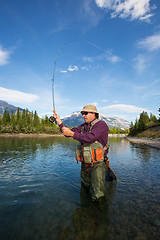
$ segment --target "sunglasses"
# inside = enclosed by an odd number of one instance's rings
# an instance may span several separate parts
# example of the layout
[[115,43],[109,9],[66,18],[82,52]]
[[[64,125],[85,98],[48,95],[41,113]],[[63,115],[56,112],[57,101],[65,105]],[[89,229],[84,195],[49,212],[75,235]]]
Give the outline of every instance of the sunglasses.
[[80,114],[85,115],[89,114],[87,113],[89,112],[83,112]]

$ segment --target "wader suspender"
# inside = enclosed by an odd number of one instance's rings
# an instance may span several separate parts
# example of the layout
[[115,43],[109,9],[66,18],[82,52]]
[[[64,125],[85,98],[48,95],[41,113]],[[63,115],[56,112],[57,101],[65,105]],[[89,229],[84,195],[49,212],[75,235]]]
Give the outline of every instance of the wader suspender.
[[[88,131],[90,133],[92,128],[93,128],[94,125],[100,121],[100,120],[96,118],[96,119],[91,122],[91,125]],[[103,147],[104,153],[108,148],[109,150],[109,144],[107,141],[107,144]],[[82,127],[80,132],[82,133],[84,130],[85,129],[84,126]],[[105,159],[105,154],[104,157]]]

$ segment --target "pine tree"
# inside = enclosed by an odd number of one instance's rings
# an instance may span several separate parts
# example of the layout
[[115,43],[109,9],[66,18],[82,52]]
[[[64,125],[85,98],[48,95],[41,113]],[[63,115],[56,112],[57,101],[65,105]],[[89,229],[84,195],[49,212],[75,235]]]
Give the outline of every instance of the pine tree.
[[155,115],[151,113],[150,116],[150,123],[154,123],[153,124],[158,122],[158,120]]
[[34,112],[33,123],[34,128],[35,126],[35,131],[38,132],[40,127],[40,121],[36,111]]
[[26,111],[27,110],[23,109],[22,116],[22,121],[25,122],[26,118]]
[[12,129],[12,131],[15,131],[16,129],[16,123],[15,114],[13,112],[13,110],[12,110],[10,122]]
[[135,127],[135,133],[139,132],[138,131],[138,121],[136,117],[135,125],[134,129]]
[[16,115],[16,124],[18,124],[20,120],[21,116],[20,110],[19,107],[18,107]]
[[49,125],[49,119],[47,115],[45,117],[45,124],[48,125]]
[[2,119],[2,124],[5,126],[10,123],[10,118],[9,111],[8,113],[6,109],[5,109]]
[[2,117],[0,113],[0,130],[1,132],[2,124]]
[[140,117],[138,123],[138,130],[141,131],[145,130],[146,128],[149,124],[149,117],[147,113],[148,112],[144,112],[144,110],[140,115]]

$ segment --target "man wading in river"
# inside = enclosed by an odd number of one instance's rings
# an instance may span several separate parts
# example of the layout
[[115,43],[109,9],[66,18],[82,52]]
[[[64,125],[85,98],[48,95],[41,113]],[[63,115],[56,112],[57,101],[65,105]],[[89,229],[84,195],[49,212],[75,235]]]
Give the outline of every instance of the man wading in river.
[[54,113],[54,117],[56,120],[64,136],[68,137],[72,137],[80,142],[80,144],[76,150],[76,159],[81,162],[81,182],[84,187],[89,189],[93,201],[100,199],[105,197],[105,188],[106,166],[106,162],[108,150],[108,133],[109,129],[107,125],[104,121],[98,119],[99,117],[96,106],[89,104],[82,109],[81,113],[84,119],[85,123],[77,127],[70,129],[64,125],[57,113]]

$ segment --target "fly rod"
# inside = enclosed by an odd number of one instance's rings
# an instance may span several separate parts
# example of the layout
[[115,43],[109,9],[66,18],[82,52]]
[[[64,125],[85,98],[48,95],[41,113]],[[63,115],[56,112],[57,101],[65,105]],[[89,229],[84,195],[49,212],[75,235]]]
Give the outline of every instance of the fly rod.
[[[61,48],[59,50],[54,63],[53,69],[53,73],[51,81],[52,81],[52,93],[53,109],[53,113],[55,113],[55,72],[57,61],[63,49],[68,45],[74,42],[83,42],[88,44],[98,49],[108,55],[113,56],[112,53],[106,50],[91,42],[87,40],[72,40],[65,43],[65,44],[61,46]],[[56,122],[56,120],[52,115],[49,119],[49,121],[53,123],[54,122]]]

